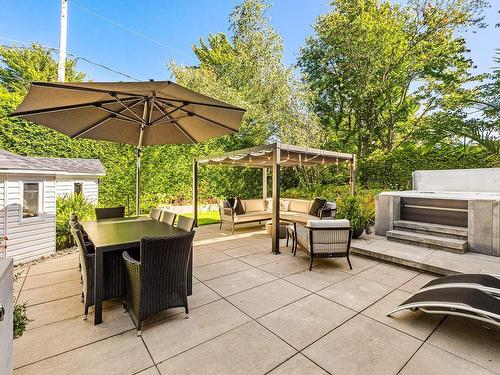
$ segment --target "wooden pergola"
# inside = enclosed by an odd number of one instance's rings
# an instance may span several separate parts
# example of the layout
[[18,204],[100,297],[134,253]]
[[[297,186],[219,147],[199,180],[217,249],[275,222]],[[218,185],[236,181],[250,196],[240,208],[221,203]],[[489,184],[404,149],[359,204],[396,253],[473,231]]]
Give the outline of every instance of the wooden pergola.
[[193,162],[193,214],[196,221],[198,216],[198,165],[200,164],[249,167],[262,169],[263,198],[267,198],[267,172],[270,167],[272,170],[272,196],[273,200],[272,223],[272,252],[276,254],[280,254],[279,247],[280,199],[280,171],[281,167],[303,166],[309,166],[325,164],[338,164],[342,162],[349,162],[350,170],[350,177],[349,182],[352,196],[355,194],[355,183],[356,159],[354,154],[350,154],[297,146],[277,142],[271,144],[248,148],[217,155],[196,158]]

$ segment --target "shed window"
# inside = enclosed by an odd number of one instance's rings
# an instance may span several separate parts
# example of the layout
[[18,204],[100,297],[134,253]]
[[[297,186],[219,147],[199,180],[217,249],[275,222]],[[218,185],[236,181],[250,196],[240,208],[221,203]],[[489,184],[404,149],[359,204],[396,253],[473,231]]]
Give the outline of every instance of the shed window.
[[83,194],[83,183],[81,182],[75,182],[74,185],[74,194]]
[[28,218],[35,217],[39,216],[40,206],[40,184],[36,182],[24,182],[23,185],[23,218]]

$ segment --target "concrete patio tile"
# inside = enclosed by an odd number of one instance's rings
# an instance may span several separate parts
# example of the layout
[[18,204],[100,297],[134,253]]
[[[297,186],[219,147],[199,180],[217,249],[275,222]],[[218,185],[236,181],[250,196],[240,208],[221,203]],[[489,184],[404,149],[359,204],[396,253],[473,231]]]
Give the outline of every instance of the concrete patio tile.
[[[340,270],[350,274],[355,275],[376,265],[380,263],[377,261],[363,257],[356,256],[354,255],[350,255],[350,259],[352,266],[352,270],[350,269],[346,258],[319,259],[321,265],[326,269],[328,268],[333,271]],[[297,251],[297,256],[299,253]]]
[[262,324],[295,348],[301,350],[356,314],[355,312],[317,295],[310,295],[258,319]]
[[368,280],[370,280],[393,287],[397,287],[405,283],[418,275],[418,272],[389,264],[381,263],[369,269],[358,274],[358,276]]
[[306,296],[311,292],[309,292],[286,281],[279,279],[231,296],[227,298],[229,302],[235,305],[253,318],[261,316]]
[[269,373],[269,375],[327,375],[328,373],[323,370],[311,361],[302,355],[303,354],[298,353],[290,359],[285,362],[279,366]]
[[405,366],[399,374],[404,375],[418,375],[423,374],[430,375],[453,374],[464,374],[487,375],[492,375],[493,373],[461,358],[431,345],[425,343]]
[[274,254],[269,251],[270,252],[263,252],[246,256],[240,257],[237,259],[239,260],[249,264],[253,266],[259,266],[270,263],[275,262],[277,258],[279,255]]
[[205,282],[207,286],[208,286],[224,297],[252,288],[276,279],[276,277],[265,272],[255,268],[253,268],[242,271]]
[[416,351],[422,342],[418,340],[366,317],[358,315],[336,329],[304,350],[303,354],[328,371],[337,374],[396,374]]
[[[221,299],[219,295],[202,283],[198,283],[193,285],[193,294],[190,296],[188,296],[188,305],[190,310],[207,304],[215,301]],[[154,315],[146,320],[143,325],[146,326],[158,321],[165,319],[177,314],[182,313],[185,311],[183,307],[179,308],[175,308],[169,309]]]
[[225,239],[227,240],[223,240],[215,241],[209,245],[212,248],[218,251],[221,251],[233,249],[238,247],[245,246],[250,244],[247,240],[243,239]]
[[49,375],[60,374],[81,374],[92,375],[133,374],[154,365],[141,339],[137,337],[135,331],[131,331],[64,353],[16,370],[15,375],[36,374],[41,375],[45,374]]
[[232,258],[220,252],[216,251],[217,252],[212,252],[200,255],[194,254],[193,257],[193,267],[197,267],[209,264],[221,262],[223,261],[232,259]]
[[364,279],[358,276],[353,276],[337,283],[325,289],[319,291],[318,294],[342,305],[357,311],[361,311],[381,298],[390,292],[393,288],[383,284],[378,283],[374,281]]
[[241,246],[225,250],[222,250],[221,252],[232,257],[240,257],[258,253],[270,251],[271,250],[267,247],[258,245],[259,244],[250,244],[248,243],[243,246]]
[[[276,276],[280,277],[284,277],[288,275],[309,269],[309,259],[302,257],[295,256],[297,257],[290,256],[286,254],[282,254],[278,256],[276,261],[259,267],[259,268]],[[313,265],[317,265],[319,263],[314,260]]]
[[295,353],[293,349],[267,330],[255,322],[251,322],[181,354],[158,365],[161,374],[188,374],[192,375],[199,374],[235,375],[240,374],[250,375],[255,374],[264,374],[280,364]]
[[19,302],[23,303],[26,302],[28,306],[56,300],[81,294],[82,290],[82,285],[78,279],[68,281],[57,284],[44,287],[22,290],[19,296]]
[[397,289],[399,289],[412,294],[415,293],[426,284],[437,277],[433,275],[425,273],[420,273],[420,274],[406,283],[402,285]]
[[214,252],[200,255],[194,254],[193,257],[193,267],[199,267],[214,263],[223,262],[223,261],[232,259],[231,257],[218,251],[214,251]]
[[65,270],[32,276],[27,275],[25,282],[23,286],[23,290],[28,289],[43,287],[73,280],[77,279],[78,281],[80,278],[80,274],[79,269],[75,268],[73,269]]
[[160,375],[160,373],[156,366],[153,366],[149,368],[138,373],[136,374],[139,375]]
[[29,275],[30,276],[38,275],[52,272],[61,271],[71,269],[77,269],[79,264],[79,260],[78,253],[73,253],[57,258],[56,258],[32,265],[30,268]]
[[286,276],[285,280],[289,281],[297,285],[314,292],[327,287],[341,280],[351,277],[351,275],[339,270],[332,270],[331,268],[320,265],[316,267],[313,267],[311,271],[307,270]]
[[[79,316],[83,319],[83,304],[79,295],[77,296],[69,297],[54,301],[28,307],[27,310],[27,314],[28,318],[34,320],[29,323],[27,330],[29,330],[66,319]],[[111,300],[103,301],[103,309],[109,308],[122,302],[118,299]],[[93,306],[89,308],[88,320],[93,319]],[[105,314],[103,310],[103,319],[106,319]]]
[[199,280],[204,281],[212,279],[223,276],[250,268],[251,266],[247,264],[235,259],[224,261],[218,263],[197,267],[193,269],[193,273]]
[[22,336],[14,341],[14,368],[24,366],[44,359],[106,338],[131,329],[135,327],[129,315],[123,311],[122,307],[116,307],[105,311],[104,316],[105,320],[101,325],[95,326],[91,320],[85,321],[80,317],[73,318],[49,325],[26,331]]
[[211,253],[218,251],[217,250],[207,245],[201,245],[197,246],[194,246],[193,249],[193,253],[197,255],[201,255]]
[[445,320],[431,336],[427,342],[487,369],[494,372],[498,372],[500,368],[500,329],[496,328],[487,329],[483,326],[487,324],[469,319],[458,317],[448,316]]
[[415,337],[421,340],[426,340],[443,318],[441,315],[431,314],[426,314],[420,311],[414,312],[407,310],[400,311],[389,317],[386,316],[387,313],[395,308],[411,296],[411,294],[400,290],[395,290],[362,312],[363,314]]
[[220,300],[198,308],[191,310],[189,319],[185,319],[183,314],[177,315],[147,327],[143,330],[142,335],[143,339],[156,363],[158,363],[241,325],[249,321],[251,319],[231,305],[226,301]]

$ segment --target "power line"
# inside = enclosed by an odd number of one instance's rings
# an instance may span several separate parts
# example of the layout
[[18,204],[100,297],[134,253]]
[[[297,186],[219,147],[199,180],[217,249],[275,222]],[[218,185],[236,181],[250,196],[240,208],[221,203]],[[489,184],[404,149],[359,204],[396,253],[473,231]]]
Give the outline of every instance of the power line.
[[[141,80],[132,76],[128,74],[117,70],[103,64],[99,63],[87,58],[73,54],[68,52],[67,54],[72,57],[76,60],[81,60],[109,71],[116,74],[123,76],[132,80],[138,81],[140,82]],[[0,36],[0,39],[6,40],[15,43],[21,43],[27,46],[13,46],[1,44],[2,47],[10,49],[20,48],[25,49],[29,49],[32,47],[27,45],[32,45],[32,43],[24,41],[17,40],[5,37]],[[59,48],[47,46],[40,44],[39,45],[43,48],[56,52],[59,52]]]
[[85,7],[72,0],[69,4],[73,4],[82,10],[91,15],[107,22],[113,25],[131,33],[142,38],[151,42],[159,46],[182,55],[186,57],[191,61],[196,62],[196,60],[191,56],[164,43],[152,38],[149,36],[141,32],[122,24]]

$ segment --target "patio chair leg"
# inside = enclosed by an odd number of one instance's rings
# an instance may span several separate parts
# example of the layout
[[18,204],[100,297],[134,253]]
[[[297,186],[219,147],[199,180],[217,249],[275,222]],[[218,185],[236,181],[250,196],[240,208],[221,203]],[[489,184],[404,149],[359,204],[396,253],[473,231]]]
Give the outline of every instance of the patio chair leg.
[[232,228],[231,233],[234,234],[234,224],[232,224]]
[[287,229],[286,236],[286,247],[288,247],[289,241],[289,234]]
[[137,324],[137,337],[141,337],[142,335],[142,322],[139,321]]
[[123,302],[122,307],[123,305],[124,312],[128,312],[128,304],[125,302]]
[[310,264],[309,271],[313,270],[312,269],[313,261],[313,257],[311,254],[310,259]]
[[84,315],[83,320],[87,321],[85,320],[87,320],[88,312],[88,308],[90,308],[86,305],[84,308]]
[[222,225],[223,223],[221,220],[220,225],[219,231],[220,230],[222,229]]
[[81,301],[83,304],[84,300],[84,294],[82,291],[81,296]]
[[349,255],[347,255],[347,260],[350,268],[352,271],[352,267],[349,257]]
[[190,318],[189,311],[189,309],[187,305],[185,307],[185,318],[188,319]]

